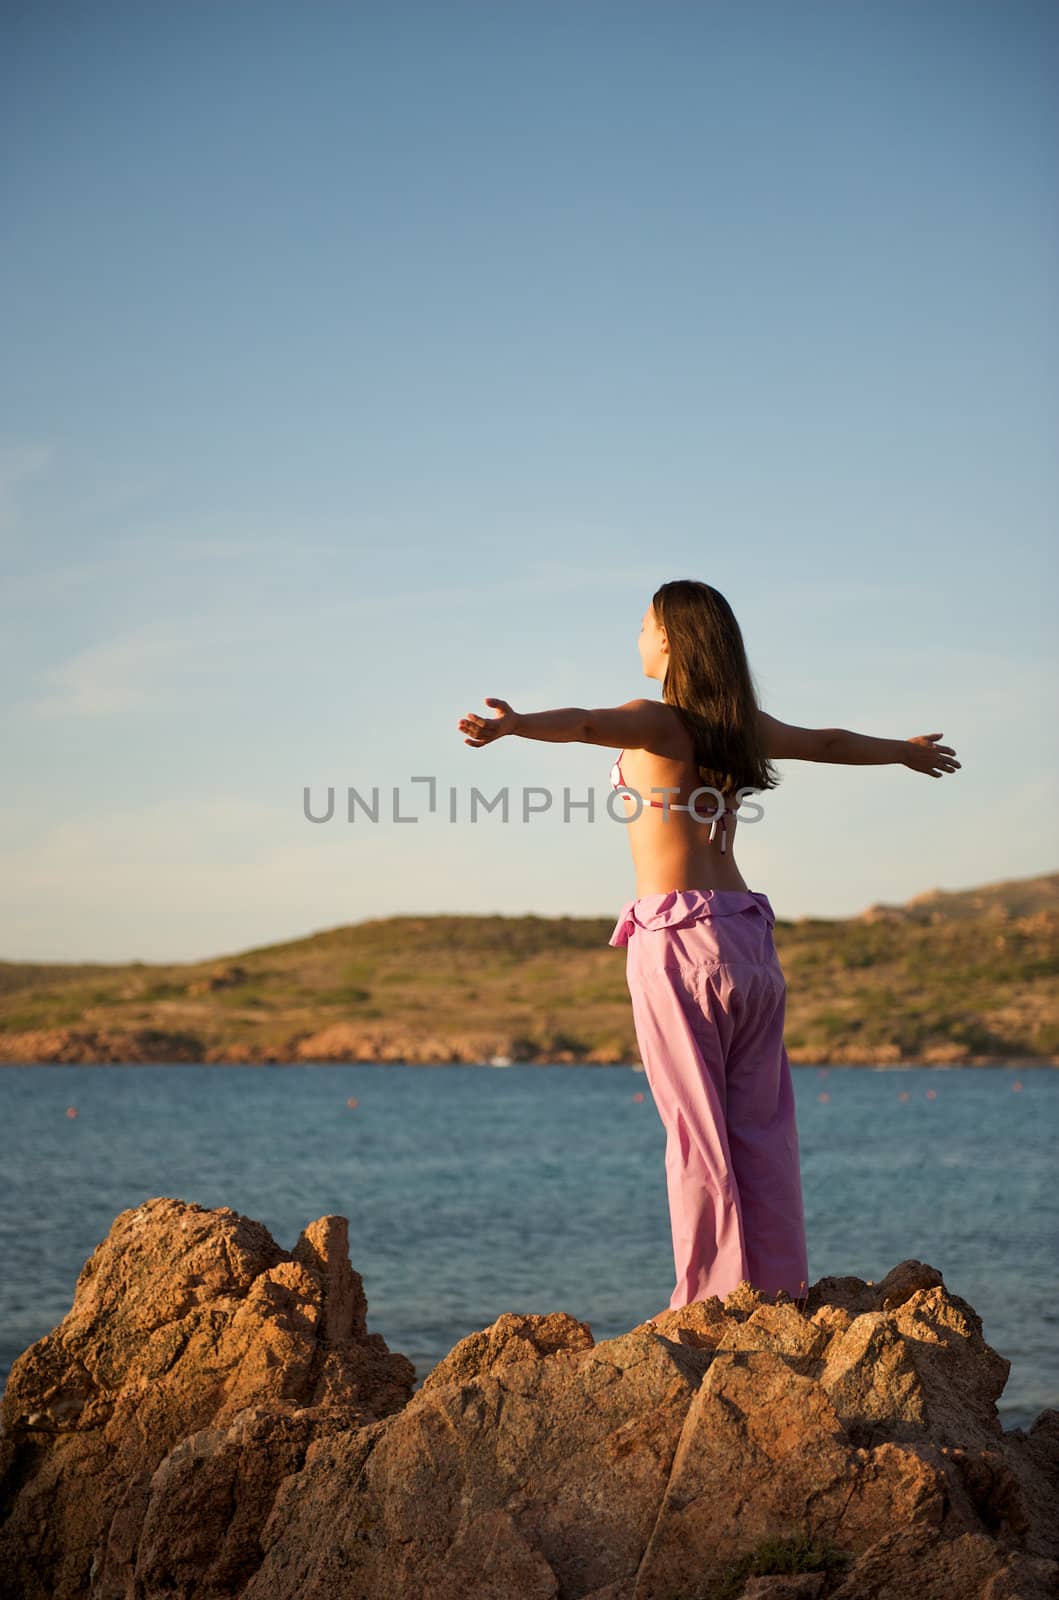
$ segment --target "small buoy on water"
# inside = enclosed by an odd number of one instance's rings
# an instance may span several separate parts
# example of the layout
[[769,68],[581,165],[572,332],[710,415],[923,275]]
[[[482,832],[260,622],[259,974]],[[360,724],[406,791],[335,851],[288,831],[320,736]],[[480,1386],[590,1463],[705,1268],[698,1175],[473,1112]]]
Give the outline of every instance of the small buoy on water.
[[926,1092],[926,1098],[931,1099],[936,1099],[937,1095],[937,1091],[933,1089],[928,1089]]
[[77,1108],[71,1105],[66,1108],[66,1114],[67,1118],[76,1118],[78,1114]]
[[644,1101],[645,1097],[643,1093],[638,1091],[634,1093],[632,1097],[634,1102],[640,1103]]
[[1016,1080],[1012,1085],[1012,1091],[1021,1091],[1023,1086],[1021,1081]]
[[359,1102],[356,1097],[349,1097],[346,1102],[347,1108],[357,1108]]
[[819,1103],[828,1103],[830,1099],[829,1092],[823,1091],[817,1096]]

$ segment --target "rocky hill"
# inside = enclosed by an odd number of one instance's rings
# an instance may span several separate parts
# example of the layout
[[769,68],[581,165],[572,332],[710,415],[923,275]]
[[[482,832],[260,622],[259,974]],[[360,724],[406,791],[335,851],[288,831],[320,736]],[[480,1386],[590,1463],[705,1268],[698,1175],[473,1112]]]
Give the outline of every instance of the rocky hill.
[[[497,1056],[515,1061],[621,1063],[638,1061],[622,953],[607,944],[614,917],[399,916],[368,921],[198,964],[58,965],[0,962],[0,1062],[245,1062],[334,1061],[481,1062]],[[1059,873],[954,892],[933,890],[902,905],[877,904],[852,919],[776,918],[775,941],[788,981],[786,1047],[793,1063],[1059,1063],[1059,878]]]

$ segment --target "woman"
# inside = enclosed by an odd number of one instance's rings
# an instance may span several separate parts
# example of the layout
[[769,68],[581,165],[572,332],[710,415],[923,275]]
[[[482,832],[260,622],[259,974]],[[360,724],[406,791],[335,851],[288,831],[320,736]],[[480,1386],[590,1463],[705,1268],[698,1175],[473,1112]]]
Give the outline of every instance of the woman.
[[952,748],[939,745],[940,733],[899,740],[784,724],[760,710],[738,622],[723,595],[704,582],[677,579],[658,588],[642,620],[639,647],[645,676],[662,682],[662,701],[638,699],[617,707],[517,713],[503,699],[485,698],[495,717],[470,714],[458,723],[468,744],[480,748],[507,734],[550,741],[623,746],[611,770],[611,786],[622,790],[636,879],[636,897],[624,905],[609,943],[628,946],[626,971],[641,1058],[667,1138],[665,1163],[676,1279],[668,1310],[714,1295],[723,1298],[743,1281],[768,1294],[806,1295],[808,1270],[793,1086],[783,1035],[787,986],[773,943],[774,912],[766,893],[748,890],[735,858],[736,813],[751,794],[777,787],[780,779],[769,758],[848,764],[900,764],[935,778],[960,768]]

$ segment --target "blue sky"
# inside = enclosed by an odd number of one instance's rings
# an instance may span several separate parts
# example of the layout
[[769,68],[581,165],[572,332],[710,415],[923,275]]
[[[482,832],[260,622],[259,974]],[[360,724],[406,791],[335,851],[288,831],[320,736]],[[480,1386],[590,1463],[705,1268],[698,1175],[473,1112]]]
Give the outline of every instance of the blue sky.
[[[661,688],[640,675],[638,620],[659,582],[695,576],[723,591],[739,617],[764,708],[783,720],[898,737],[942,731],[964,765],[954,777],[786,762],[762,822],[739,828],[738,862],[783,916],[855,914],[870,904],[1057,869],[1056,843],[1057,219],[1057,10],[1049,4],[501,3],[379,6],[331,3],[34,4],[8,4],[0,79],[4,245],[0,258],[0,650],[5,781],[0,806],[0,957],[51,960],[200,960],[395,912],[614,914],[635,891],[625,828],[605,814],[610,750],[514,739],[473,751],[455,722],[494,694],[521,710],[614,704]],[[304,785],[398,789],[418,824],[305,821]],[[555,810],[528,823],[466,818],[471,789],[548,787]],[[431,817],[412,775],[437,777],[444,803]],[[563,785],[597,809],[561,821]]]

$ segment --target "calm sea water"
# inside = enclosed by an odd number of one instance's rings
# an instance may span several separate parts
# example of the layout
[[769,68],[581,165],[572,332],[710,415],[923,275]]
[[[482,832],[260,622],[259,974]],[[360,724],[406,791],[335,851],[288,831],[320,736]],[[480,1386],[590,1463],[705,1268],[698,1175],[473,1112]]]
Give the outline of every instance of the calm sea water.
[[[589,1323],[597,1342],[620,1334],[666,1305],[674,1282],[663,1166],[665,1137],[644,1075],[630,1068],[287,1066],[6,1067],[0,1070],[0,1112],[5,1130],[0,1248],[0,1384],[23,1349],[54,1327],[69,1310],[79,1269],[120,1212],[157,1195],[234,1209],[262,1222],[288,1251],[307,1222],[330,1212],[349,1218],[350,1256],[368,1295],[368,1327],[416,1363],[417,1385],[458,1340],[508,1311],[540,1313],[564,1310]],[[1056,1149],[1059,1145],[1059,1072],[1047,1069],[872,1069],[794,1067],[812,1282],[826,1273],[879,1280],[902,1258],[930,1262],[983,1319],[985,1338],[1013,1364],[999,1407],[1004,1427],[1028,1426],[1044,1406],[1059,1406]]]

